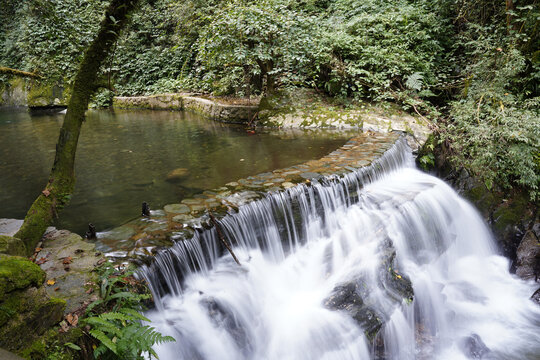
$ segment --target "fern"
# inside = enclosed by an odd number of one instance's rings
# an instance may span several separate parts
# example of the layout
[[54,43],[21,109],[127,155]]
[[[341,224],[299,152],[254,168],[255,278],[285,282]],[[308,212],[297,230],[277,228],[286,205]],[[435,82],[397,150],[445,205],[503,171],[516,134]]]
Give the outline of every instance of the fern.
[[117,270],[110,264],[106,264],[101,270],[100,280],[101,284],[101,298],[86,309],[88,317],[81,321],[92,328],[87,333],[96,340],[97,344],[94,351],[94,357],[98,359],[108,359],[137,360],[144,359],[143,353],[158,358],[152,346],[156,344],[175,341],[171,336],[164,336],[148,325],[142,323],[151,321],[139,312],[143,309],[142,302],[150,298],[146,288],[132,276],[134,271],[125,269],[121,271]]
[[422,89],[423,85],[423,77],[422,73],[416,72],[415,72],[408,77],[405,83],[406,87],[413,90],[419,91]]
[[118,355],[117,351],[117,347],[115,343],[102,331],[98,329],[91,329],[89,332],[92,336],[101,342],[101,346],[99,347],[104,346],[114,353]]

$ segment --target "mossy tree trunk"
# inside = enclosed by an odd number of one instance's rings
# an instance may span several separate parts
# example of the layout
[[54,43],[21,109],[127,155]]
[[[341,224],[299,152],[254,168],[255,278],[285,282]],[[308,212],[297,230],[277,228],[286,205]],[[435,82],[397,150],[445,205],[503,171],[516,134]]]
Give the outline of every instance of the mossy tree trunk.
[[62,209],[68,202],[73,191],[75,182],[74,163],[77,145],[81,128],[90,98],[97,88],[96,79],[101,66],[117,40],[120,32],[127,22],[130,13],[136,6],[139,0],[111,0],[97,35],[85,52],[75,79],[72,93],[56,147],[56,155],[49,179],[44,189],[34,202],[28,211],[22,226],[15,236],[24,242],[29,253],[33,253],[34,248],[47,228]]

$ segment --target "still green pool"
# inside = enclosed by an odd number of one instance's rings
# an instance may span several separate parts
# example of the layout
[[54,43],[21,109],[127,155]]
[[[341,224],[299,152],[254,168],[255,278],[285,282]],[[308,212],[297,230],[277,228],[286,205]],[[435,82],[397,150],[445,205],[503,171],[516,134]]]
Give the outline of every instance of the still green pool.
[[[192,113],[161,111],[117,111],[96,110],[89,111],[81,133],[76,159],[76,188],[69,205],[64,209],[55,226],[83,234],[91,221],[99,231],[117,226],[140,215],[141,202],[146,201],[153,210],[170,203],[176,203],[195,194],[247,176],[293,165],[321,157],[342,145],[353,134],[349,132],[324,130],[275,130],[248,132],[242,127],[218,123]],[[0,218],[23,218],[31,203],[45,186],[54,158],[55,146],[64,115],[60,114],[52,115],[30,116],[27,112],[1,111],[0,117]]]

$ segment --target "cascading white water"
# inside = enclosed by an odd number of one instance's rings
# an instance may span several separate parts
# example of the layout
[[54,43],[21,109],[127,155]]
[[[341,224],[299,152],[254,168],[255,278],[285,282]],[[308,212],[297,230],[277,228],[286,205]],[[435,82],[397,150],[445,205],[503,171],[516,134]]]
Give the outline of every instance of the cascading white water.
[[[535,285],[520,280],[508,272],[508,260],[497,255],[491,236],[476,211],[443,182],[412,168],[412,158],[404,142],[399,142],[371,167],[327,183],[296,187],[241,207],[237,214],[227,216],[219,222],[242,265],[237,265],[229,254],[221,250],[214,230],[208,230],[158,255],[152,267],[140,269],[154,293],[156,309],[146,313],[158,331],[176,338],[176,342],[156,347],[160,359],[451,359],[540,359],[540,308],[529,299]],[[415,298],[411,301],[407,291],[409,277]]]

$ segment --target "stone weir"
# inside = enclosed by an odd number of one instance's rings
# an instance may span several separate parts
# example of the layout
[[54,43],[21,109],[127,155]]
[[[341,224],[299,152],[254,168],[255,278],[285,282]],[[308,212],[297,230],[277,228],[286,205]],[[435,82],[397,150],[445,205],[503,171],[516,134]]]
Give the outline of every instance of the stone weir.
[[199,113],[207,116],[215,120],[228,123],[245,123],[251,121],[258,111],[258,101],[255,101],[253,105],[249,104],[229,104],[220,102],[213,99],[208,99],[203,97],[195,96],[197,94],[185,93],[175,93],[171,94],[163,94],[147,96],[121,97],[115,97],[113,100],[113,107],[121,109],[141,109],[164,110],[187,110]]
[[309,161],[305,163],[256,175],[226,184],[219,188],[205,191],[191,198],[184,199],[177,203],[167,205],[161,210],[152,210],[149,216],[136,219],[110,231],[98,233],[98,249],[118,259],[132,260],[145,263],[161,250],[173,246],[176,242],[192,238],[196,232],[202,232],[213,227],[215,223],[227,215],[237,213],[239,207],[265,197],[269,194],[283,193],[302,184],[306,186],[317,183],[335,182],[361,170],[365,170],[366,181],[370,181],[372,177],[383,171],[383,165],[389,162],[398,162],[391,167],[399,166],[404,160],[394,153],[405,153],[406,142],[401,132],[382,133],[365,132],[351,139],[344,145],[321,159]]

